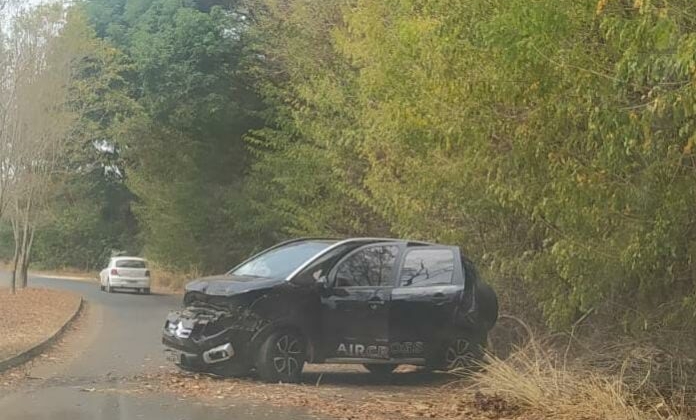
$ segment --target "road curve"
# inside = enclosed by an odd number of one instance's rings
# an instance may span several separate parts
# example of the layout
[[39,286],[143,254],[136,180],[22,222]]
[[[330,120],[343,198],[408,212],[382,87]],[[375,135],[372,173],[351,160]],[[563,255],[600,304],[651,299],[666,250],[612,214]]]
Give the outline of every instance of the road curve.
[[[233,407],[224,408],[204,406],[193,401],[182,401],[171,396],[148,393],[138,395],[121,388],[122,380],[137,374],[155,371],[168,364],[164,357],[160,340],[160,332],[164,318],[169,310],[180,307],[180,297],[171,295],[141,295],[126,293],[109,294],[101,292],[97,282],[67,280],[34,277],[29,280],[32,287],[43,287],[71,291],[82,295],[87,303],[86,316],[80,322],[80,328],[66,339],[57,361],[33,363],[28,377],[39,379],[28,380],[0,396],[0,419],[5,420],[152,420],[293,419],[316,418],[298,410],[285,409],[236,400]],[[0,273],[0,287],[6,286],[7,276]]]

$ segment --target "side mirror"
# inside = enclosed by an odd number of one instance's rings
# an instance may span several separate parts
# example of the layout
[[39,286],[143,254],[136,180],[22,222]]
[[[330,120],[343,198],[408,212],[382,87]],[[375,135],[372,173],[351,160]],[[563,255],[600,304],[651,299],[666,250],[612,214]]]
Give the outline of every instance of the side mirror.
[[329,285],[328,277],[324,275],[317,275],[315,278],[316,282],[316,286],[321,296],[327,297],[331,295],[332,291],[331,287]]
[[325,288],[328,287],[328,278],[325,276],[320,276],[320,277],[316,279],[316,283],[320,285]]
[[328,284],[328,280],[327,276],[323,274],[323,270],[319,269],[312,274],[312,276],[317,284],[327,285]]

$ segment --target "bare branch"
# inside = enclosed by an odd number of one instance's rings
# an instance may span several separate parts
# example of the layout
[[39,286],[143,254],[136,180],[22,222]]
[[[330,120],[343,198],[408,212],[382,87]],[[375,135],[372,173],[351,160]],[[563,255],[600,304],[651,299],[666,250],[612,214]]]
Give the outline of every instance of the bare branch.
[[[34,235],[59,170],[58,165],[66,149],[65,144],[76,118],[76,113],[71,110],[69,105],[71,72],[73,62],[77,54],[75,46],[63,36],[65,10],[63,5],[61,3],[14,10],[10,23],[12,31],[4,31],[0,26],[0,217],[9,218],[13,227],[16,244],[15,263],[22,286],[26,286],[26,277]],[[11,0],[0,0],[5,9]]]

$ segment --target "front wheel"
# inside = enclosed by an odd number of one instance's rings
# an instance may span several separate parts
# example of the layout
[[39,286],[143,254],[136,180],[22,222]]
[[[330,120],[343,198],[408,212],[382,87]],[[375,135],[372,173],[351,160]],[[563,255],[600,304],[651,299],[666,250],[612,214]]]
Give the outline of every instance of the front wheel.
[[392,373],[399,366],[396,364],[364,364],[363,366],[371,373],[377,375],[388,375]]
[[271,333],[266,339],[260,347],[256,363],[256,367],[259,375],[262,380],[270,382],[300,383],[302,371],[306,360],[306,343],[304,337],[293,330],[287,329],[283,329]]

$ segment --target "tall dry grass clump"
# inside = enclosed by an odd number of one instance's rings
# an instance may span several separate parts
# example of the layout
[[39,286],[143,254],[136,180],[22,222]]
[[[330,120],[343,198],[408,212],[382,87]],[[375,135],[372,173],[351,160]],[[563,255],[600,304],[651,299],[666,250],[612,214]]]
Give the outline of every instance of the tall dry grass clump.
[[193,268],[186,270],[179,270],[173,269],[150,262],[151,280],[156,288],[177,292],[182,291],[186,283],[201,276],[201,274],[197,269]]
[[473,375],[474,388],[487,395],[494,395],[533,413],[540,418],[578,420],[620,420],[683,420],[696,418],[687,406],[688,395],[675,393],[666,398],[659,391],[659,385],[651,382],[649,374],[638,380],[624,376],[628,367],[636,364],[629,360],[616,364],[616,369],[612,372],[600,368],[588,358],[569,356],[568,348],[564,349],[549,340],[538,340],[531,336],[526,344],[512,352],[506,360],[488,354],[484,367]]

